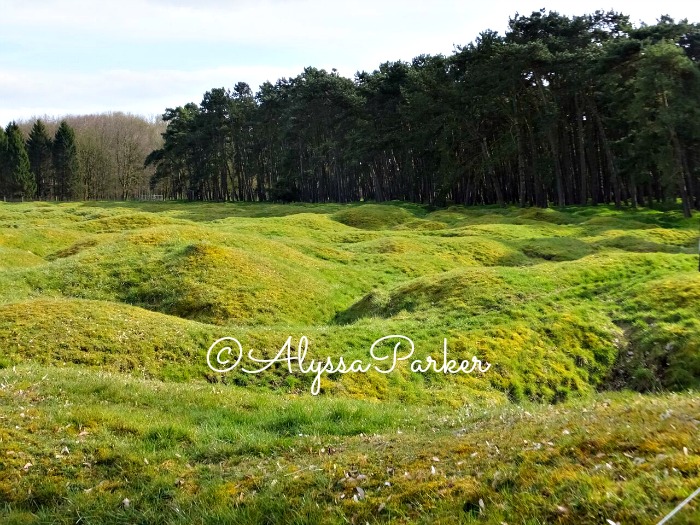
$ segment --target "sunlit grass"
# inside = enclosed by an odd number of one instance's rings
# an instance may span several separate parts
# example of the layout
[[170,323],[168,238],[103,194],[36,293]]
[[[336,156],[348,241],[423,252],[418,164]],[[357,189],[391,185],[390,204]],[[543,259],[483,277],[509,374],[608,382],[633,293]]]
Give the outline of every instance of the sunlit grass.
[[[606,394],[553,406],[473,402],[453,408],[359,401],[328,397],[295,396],[220,385],[162,383],[70,367],[62,369],[26,365],[0,371],[0,405],[4,417],[0,435],[0,494],[2,523],[153,523],[287,523],[293,514],[303,523],[385,522],[406,523],[521,523],[600,523],[601,518],[623,523],[650,523],[668,512],[700,483],[697,417],[700,401],[696,394],[672,395]],[[700,514],[695,504],[679,515],[675,523],[693,524]]]
[[[0,203],[0,523],[456,523],[650,523],[659,519],[700,483],[698,428],[700,373],[700,286],[697,269],[698,224],[675,211],[576,207],[546,210],[490,207],[436,209],[403,203],[308,205],[165,203]],[[388,376],[377,372],[323,375],[320,396],[310,396],[313,377],[289,373],[281,364],[259,375],[213,373],[206,365],[206,350],[218,337],[234,336],[260,356],[274,356],[289,336],[310,338],[309,357],[369,361],[372,342],[387,334],[403,334],[415,341],[415,359],[441,358],[444,338],[454,360],[477,356],[493,365],[485,375],[411,373],[406,363]],[[697,503],[676,518],[678,524],[698,521]],[[630,388],[646,394],[611,392]]]
[[[665,353],[683,355],[683,359],[670,358],[671,371],[659,369],[643,386],[697,387],[697,376],[672,369],[695,361],[697,331],[686,303],[672,316],[667,315],[671,284],[659,290],[665,297],[653,298],[658,288],[644,284],[688,274],[695,268],[695,225],[672,211],[571,208],[551,210],[488,207],[435,210],[408,204],[301,205],[145,203],[4,204],[1,208],[0,249],[4,255],[0,273],[0,338],[6,349],[2,361],[15,365],[31,358],[46,363],[75,363],[172,379],[212,378],[201,357],[210,342],[225,335],[238,335],[257,350],[272,353],[290,336],[309,335],[316,356],[367,358],[372,339],[397,331],[414,339],[418,354],[434,353],[446,336],[466,353],[480,353],[495,363],[491,375],[463,390],[470,396],[475,388],[489,398],[497,393],[516,399],[559,400],[598,389],[613,372],[616,356],[639,341],[645,355],[664,341]],[[325,384],[329,390],[374,398],[424,398],[425,378],[399,371],[396,379],[367,381],[353,376],[331,377]],[[246,383],[294,390],[308,387],[305,377],[290,381],[273,373],[267,378],[245,378]],[[439,375],[430,378],[431,388],[451,393],[464,387],[464,378]]]

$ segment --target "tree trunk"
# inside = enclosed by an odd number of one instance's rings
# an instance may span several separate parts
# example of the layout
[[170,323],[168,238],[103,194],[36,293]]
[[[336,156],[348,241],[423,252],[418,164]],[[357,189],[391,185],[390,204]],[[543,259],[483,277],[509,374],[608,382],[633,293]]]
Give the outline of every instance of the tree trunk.
[[482,152],[485,157],[489,175],[491,179],[491,183],[494,189],[497,201],[499,206],[504,206],[504,201],[501,187],[497,177],[490,153],[487,144],[485,136],[482,140]]
[[603,124],[596,107],[594,103],[590,105],[598,130],[608,168],[614,196],[614,201],[617,208],[621,207],[621,197],[619,180],[614,160]]
[[681,145],[675,130],[671,128],[670,133],[672,143],[674,151],[676,157],[678,184],[681,194],[684,217],[688,218],[692,217],[692,212],[691,201],[688,189],[688,175],[686,172],[686,165]]
[[585,116],[583,109],[579,103],[579,95],[575,99],[577,124],[578,152],[577,150],[579,161],[579,205],[586,205],[588,198],[588,183],[589,175],[586,160],[586,154],[584,136],[584,131],[583,120]]
[[516,99],[514,97],[514,125],[516,129],[516,140],[518,160],[518,182],[519,204],[520,208],[525,207],[526,201],[526,181],[525,160],[523,148],[522,131],[518,116],[518,112]]

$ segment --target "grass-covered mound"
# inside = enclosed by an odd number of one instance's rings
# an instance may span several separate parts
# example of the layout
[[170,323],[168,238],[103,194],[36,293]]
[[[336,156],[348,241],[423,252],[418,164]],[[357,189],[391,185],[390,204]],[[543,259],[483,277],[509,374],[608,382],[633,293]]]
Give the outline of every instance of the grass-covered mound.
[[[418,358],[439,353],[444,337],[463,358],[475,353],[493,363],[491,372],[478,380],[457,375],[409,373],[405,367],[388,376],[333,375],[324,381],[324,391],[357,397],[426,400],[461,400],[477,395],[554,401],[607,386],[631,386],[640,390],[696,387],[698,358],[695,289],[695,224],[672,211],[573,208],[554,210],[450,207],[439,211],[406,204],[310,205],[139,203],[25,203],[0,206],[0,342],[6,349],[0,361],[13,366],[29,359],[49,363],[75,363],[136,372],[159,378],[194,378],[288,389],[308,389],[309,377],[290,377],[278,366],[266,376],[213,377],[202,359],[206,349],[216,338],[235,334],[256,350],[272,356],[289,336],[309,335],[312,355],[366,359],[373,340],[394,332],[413,338]],[[50,349],[37,352],[37,340]]]
[[81,365],[104,370],[130,372],[150,377],[183,379],[195,376],[192,362],[204,359],[206,348],[215,334],[213,327],[129,306],[109,302],[78,299],[45,299],[41,298],[0,305],[0,337],[4,341],[0,365],[9,367],[29,360],[58,366]]
[[[697,223],[673,211],[570,208],[553,210],[452,207],[438,210],[403,203],[338,205],[196,204],[162,203],[0,203],[0,523],[21,523],[557,523],[655,523],[700,483],[697,436],[700,402],[691,390],[700,388],[700,284],[697,269]],[[485,374],[415,373],[403,362],[391,373],[323,374],[319,397],[310,396],[314,375],[290,374],[280,362],[259,375],[214,373],[206,365],[207,348],[219,337],[234,336],[258,357],[273,357],[288,338],[309,337],[309,359],[370,360],[371,343],[388,334],[403,334],[415,342],[414,360],[441,359],[445,338],[450,358],[462,361],[475,355],[492,366]],[[699,506],[693,504],[676,518],[677,523],[697,523]],[[597,393],[632,388],[646,394]]]
[[700,272],[677,273],[645,283],[632,289],[625,300],[626,322],[625,326],[626,348],[619,356],[619,364],[614,371],[615,380],[620,384],[642,391],[665,389],[679,390],[690,389],[700,389]]
[[334,214],[333,218],[339,222],[357,228],[369,230],[385,230],[401,226],[409,222],[416,224],[415,217],[415,211],[421,212],[421,209],[411,205],[412,211],[404,207],[398,205],[394,206],[369,204],[359,207],[346,208]]

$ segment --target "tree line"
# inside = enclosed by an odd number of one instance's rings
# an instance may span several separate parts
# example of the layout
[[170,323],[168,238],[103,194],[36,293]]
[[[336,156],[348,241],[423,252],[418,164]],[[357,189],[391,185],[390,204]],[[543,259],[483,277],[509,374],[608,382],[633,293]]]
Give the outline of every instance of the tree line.
[[488,30],[449,56],[422,55],[409,62],[385,62],[373,73],[360,72],[351,80],[336,73],[310,67],[297,76],[263,84],[255,95],[246,83],[237,83],[233,89],[216,88],[206,92],[200,104],[191,103],[164,111],[164,143],[149,154],[145,164],[155,169],[150,185],[171,198],[205,200],[345,202],[366,199],[380,201],[396,199],[431,204],[509,204],[538,206],[605,203],[647,205],[681,198],[685,215],[700,207],[700,25],[661,17],[655,25],[633,26],[625,14],[606,12],[570,17],[543,10],[511,18],[505,36]]
[[160,121],[150,121],[142,117],[120,113],[108,113],[99,115],[70,116],[60,120],[49,118],[28,122],[12,122],[4,129],[0,128],[0,198],[7,200],[37,199],[42,200],[84,200],[88,199],[123,200],[152,193],[149,182],[155,170],[144,166],[144,159],[150,151],[161,146],[164,126]]
[[6,199],[43,197],[48,194],[63,199],[76,198],[77,158],[74,133],[64,120],[60,125],[53,139],[48,135],[45,125],[39,119],[34,126],[26,143],[19,125],[13,121],[3,131],[0,127],[0,194]]
[[0,195],[5,199],[127,199],[155,193],[174,199],[209,200],[338,202],[400,200],[439,205],[451,203],[534,206],[607,203],[637,205],[682,201],[684,214],[700,208],[700,24],[663,16],[653,25],[632,26],[627,15],[609,11],[570,17],[542,10],[527,16],[515,14],[504,35],[488,30],[450,55],[421,55],[410,61],[385,62],[372,72],[358,72],[352,80],[311,66],[295,77],[264,83],[256,94],[242,81],[231,89],[217,88],[205,93],[201,102],[167,109],[159,122],[121,113],[19,123],[0,130]]

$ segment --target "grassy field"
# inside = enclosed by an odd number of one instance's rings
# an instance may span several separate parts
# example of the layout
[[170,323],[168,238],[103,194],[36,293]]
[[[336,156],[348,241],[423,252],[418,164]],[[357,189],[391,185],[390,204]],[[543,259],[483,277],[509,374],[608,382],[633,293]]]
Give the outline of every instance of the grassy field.
[[[698,224],[673,210],[462,208],[433,209],[409,204],[300,205],[91,202],[0,204],[0,523],[534,523],[655,523],[700,485],[700,277],[697,258]],[[414,373],[405,361],[393,371],[323,375],[320,396],[311,396],[313,374],[291,374],[279,363],[260,374],[217,374],[207,367],[206,351],[215,340],[230,335],[260,356],[274,357],[288,337],[309,339],[309,358],[370,362],[371,343],[391,333],[407,336],[416,344],[413,359],[441,358],[445,338],[451,359],[478,358],[492,366],[485,374]],[[696,502],[677,515],[672,523],[698,523],[700,504]]]

